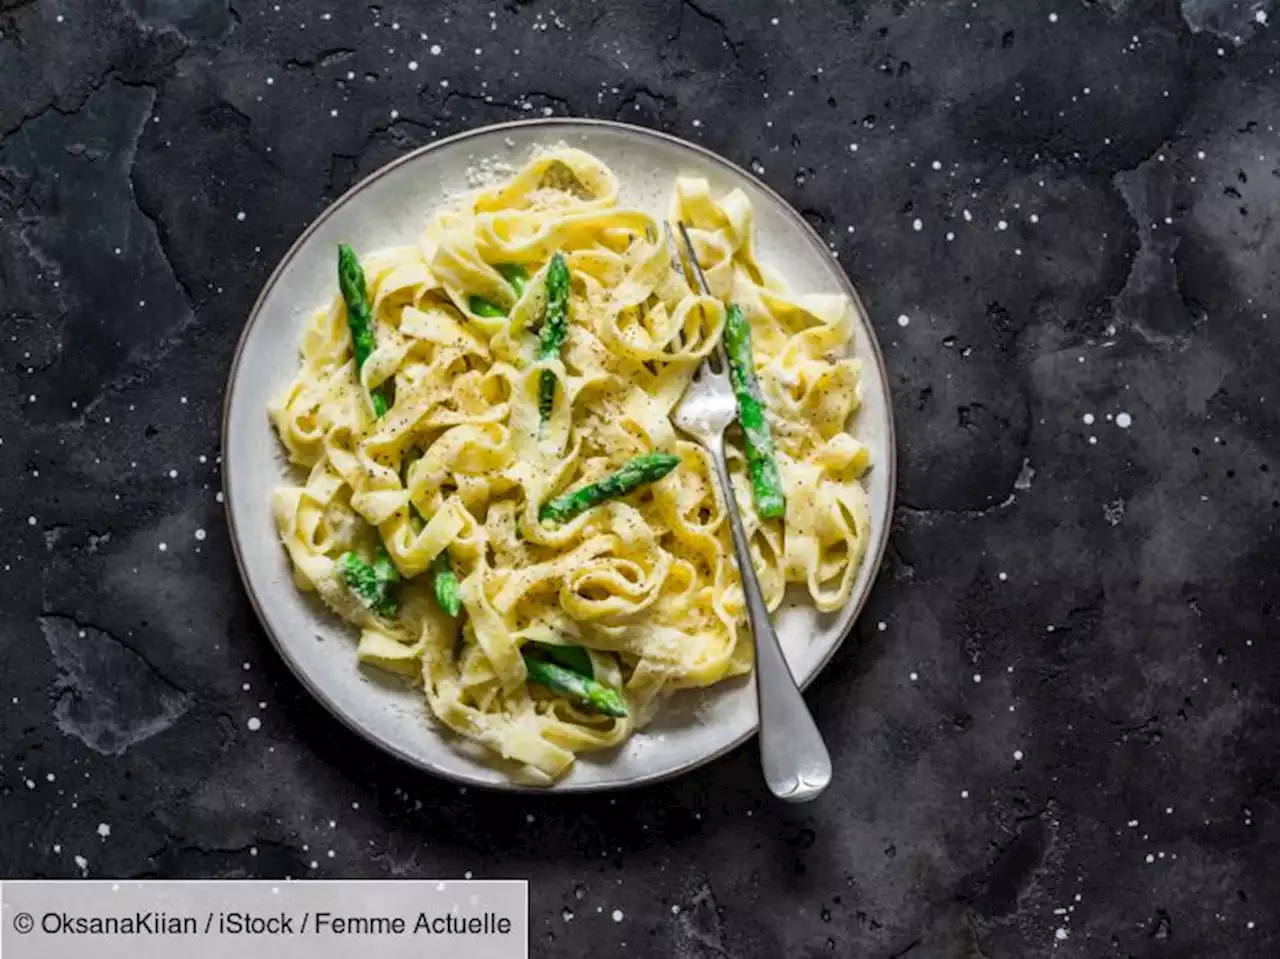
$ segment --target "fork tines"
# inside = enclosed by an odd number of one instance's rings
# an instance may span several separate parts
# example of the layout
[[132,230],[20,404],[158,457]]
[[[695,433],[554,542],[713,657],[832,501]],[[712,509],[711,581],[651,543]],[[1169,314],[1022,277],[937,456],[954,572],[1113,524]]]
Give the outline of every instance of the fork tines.
[[[710,296],[711,291],[697,256],[685,223],[681,220],[677,222],[684,248],[684,252],[691,267],[693,273],[703,294]],[[667,229],[670,230],[670,224]]]
[[[687,228],[682,219],[677,224],[683,243],[684,255],[681,259],[680,272],[684,273],[683,260],[686,258],[703,295],[712,296],[708,282],[698,259]],[[728,368],[727,358],[724,351],[723,332],[714,349],[706,358],[703,365],[709,366],[711,370],[717,374]],[[673,256],[679,257],[678,247],[675,245],[670,223],[666,222],[668,236],[673,248]]]
[[688,281],[680,251],[669,221],[664,221],[664,226],[668,240],[670,255],[670,264],[673,271],[679,274]]

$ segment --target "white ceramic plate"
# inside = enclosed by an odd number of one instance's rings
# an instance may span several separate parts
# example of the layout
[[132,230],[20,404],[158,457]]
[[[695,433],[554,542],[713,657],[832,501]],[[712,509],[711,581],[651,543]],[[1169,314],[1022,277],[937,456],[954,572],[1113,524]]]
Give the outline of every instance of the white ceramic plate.
[[[791,668],[803,686],[815,677],[849,632],[866,599],[887,542],[895,473],[891,404],[883,359],[854,289],[819,237],[784,200],[749,174],[704,149],[671,136],[621,124],[581,120],[545,120],[498,125],[455,136],[405,155],[362,181],[325,211],[299,238],[270,277],[249,318],[231,367],[223,421],[223,481],[232,540],[246,589],[272,641],[303,684],[342,721],[371,742],[425,770],[468,784],[528,790],[450,743],[458,741],[432,720],[420,693],[381,673],[356,667],[354,631],[294,587],[286,554],[278,540],[270,507],[272,491],[289,472],[266,412],[269,400],[287,385],[297,365],[300,334],[310,315],[332,294],[335,249],[340,240],[363,250],[414,242],[430,212],[471,187],[467,172],[491,160],[519,166],[535,147],[563,143],[590,151],[610,166],[622,185],[620,202],[663,216],[677,175],[706,176],[717,195],[738,186],[754,203],[760,256],[780,270],[797,291],[847,293],[859,314],[853,348],[862,360],[863,406],[855,421],[855,432],[870,448],[874,465],[867,477],[873,537],[847,607],[836,615],[823,615],[797,601],[785,603],[775,622]],[[598,790],[651,782],[682,773],[727,752],[756,732],[757,718],[753,687],[746,680],[673,696],[654,723],[615,751],[581,756],[571,774],[553,788],[558,791]]]

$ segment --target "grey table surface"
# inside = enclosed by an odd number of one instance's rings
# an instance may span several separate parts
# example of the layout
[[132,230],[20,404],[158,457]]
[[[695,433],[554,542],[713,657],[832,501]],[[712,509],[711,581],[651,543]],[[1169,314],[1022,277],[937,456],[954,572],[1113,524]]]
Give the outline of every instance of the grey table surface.
[[[0,454],[5,552],[0,568],[0,874],[27,877],[528,876],[534,956],[1233,957],[1280,955],[1278,589],[1280,582],[1276,248],[1280,213],[1278,5],[1271,1],[983,0],[979,2],[460,2],[444,4],[212,0],[0,0]],[[888,357],[899,430],[900,494],[889,557],[858,629],[808,695],[838,765],[836,786],[812,807],[779,807],[763,791],[753,745],[673,783],[607,798],[511,797],[467,791],[406,769],[356,740],[307,696],[266,642],[236,578],[219,499],[219,409],[231,353],[261,283],[302,228],[357,179],[407,149],[484,123],[538,115],[612,117],[685,135],[756,171],[827,237],[862,292]]]

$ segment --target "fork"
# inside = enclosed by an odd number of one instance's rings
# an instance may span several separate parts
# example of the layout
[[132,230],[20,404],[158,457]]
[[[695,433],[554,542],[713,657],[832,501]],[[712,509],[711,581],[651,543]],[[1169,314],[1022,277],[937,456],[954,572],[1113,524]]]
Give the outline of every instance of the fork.
[[[672,422],[706,449],[714,463],[731,528],[734,548],[756,652],[755,682],[759,720],[761,764],[768,789],[778,798],[796,803],[814,800],[829,786],[833,773],[829,753],[790,671],[764,601],[726,463],[723,433],[738,414],[737,400],[728,377],[728,363],[722,340],[700,365],[672,415]],[[678,224],[690,268],[705,296],[711,293],[684,223]],[[673,253],[673,266],[684,273],[669,222],[666,226]]]

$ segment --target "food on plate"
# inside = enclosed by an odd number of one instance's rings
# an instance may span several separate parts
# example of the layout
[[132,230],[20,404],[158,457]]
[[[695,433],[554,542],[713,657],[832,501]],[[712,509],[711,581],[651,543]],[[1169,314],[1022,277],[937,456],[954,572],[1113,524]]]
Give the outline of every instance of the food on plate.
[[767,602],[775,610],[793,583],[819,611],[838,611],[848,600],[871,533],[862,476],[870,457],[849,429],[859,402],[859,365],[849,352],[855,313],[844,295],[797,294],[756,255],[752,206],[741,190],[716,198],[705,179],[676,179],[667,218],[686,223],[713,295],[701,295],[675,267],[662,220],[619,202],[620,183],[602,162],[579,149],[540,151],[509,179],[474,191],[432,214],[416,243],[362,252],[339,246],[337,291],[304,330],[299,370],[269,411],[296,477],[273,493],[274,516],[298,584],[359,630],[358,660],[419,682],[432,716],[525,781],[549,783],[569,771],[577,754],[618,746],[654,715],[672,690],[709,686],[752,669],[752,647],[724,509],[709,454],[674,430],[669,416],[697,367],[723,337],[742,425],[729,436],[730,470]]

